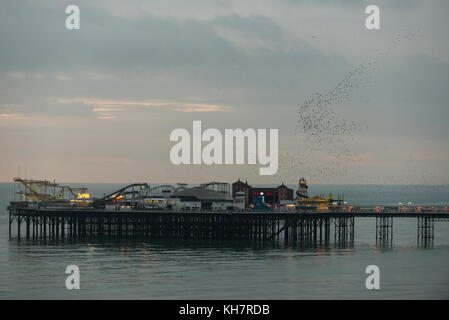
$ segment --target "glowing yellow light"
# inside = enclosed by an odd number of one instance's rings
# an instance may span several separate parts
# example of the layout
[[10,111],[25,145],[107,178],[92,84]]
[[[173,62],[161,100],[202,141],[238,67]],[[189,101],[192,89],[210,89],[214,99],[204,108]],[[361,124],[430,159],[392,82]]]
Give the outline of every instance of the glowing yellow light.
[[77,198],[80,199],[88,199],[90,198],[90,194],[86,193],[78,193]]

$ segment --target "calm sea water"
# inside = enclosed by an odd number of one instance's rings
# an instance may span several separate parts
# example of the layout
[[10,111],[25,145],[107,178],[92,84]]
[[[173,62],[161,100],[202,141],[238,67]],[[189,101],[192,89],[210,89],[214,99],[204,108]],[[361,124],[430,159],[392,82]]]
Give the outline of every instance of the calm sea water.
[[[356,219],[354,246],[349,248],[325,248],[306,249],[290,246],[218,241],[153,241],[149,239],[113,241],[88,240],[84,241],[43,242],[9,239],[6,206],[13,197],[13,184],[0,183],[0,299],[274,299],[411,299],[424,298],[449,299],[449,222],[435,223],[435,240],[432,248],[424,249],[417,246],[416,233],[417,219],[395,219],[393,247],[386,249],[377,248],[375,244],[375,219]],[[312,194],[344,193],[346,201],[356,204],[393,204],[410,201],[417,204],[449,205],[449,186],[329,186],[319,185],[309,187]],[[71,264],[79,265],[81,275],[81,289],[70,291],[65,288],[65,267]],[[373,263],[380,268],[381,290],[367,290],[365,286],[365,268]],[[118,185],[104,184],[87,184],[92,194],[99,195],[113,190]]]

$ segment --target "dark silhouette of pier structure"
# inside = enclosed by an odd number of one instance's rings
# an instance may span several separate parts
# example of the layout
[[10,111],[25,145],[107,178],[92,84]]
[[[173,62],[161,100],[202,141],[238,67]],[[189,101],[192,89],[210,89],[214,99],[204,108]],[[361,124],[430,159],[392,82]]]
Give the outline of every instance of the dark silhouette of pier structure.
[[283,241],[288,244],[295,244],[317,246],[328,246],[332,244],[339,246],[350,246],[354,245],[355,229],[355,218],[376,218],[376,243],[381,246],[391,246],[393,241],[393,219],[407,218],[417,218],[417,235],[418,245],[425,247],[432,247],[434,238],[434,223],[442,221],[449,221],[449,213],[444,211],[431,213],[417,212],[396,212],[392,213],[364,212],[259,212],[252,211],[222,212],[150,210],[136,210],[124,211],[100,210],[89,208],[65,209],[9,207],[9,236],[13,237],[15,232],[18,239],[22,237],[37,239],[55,239],[101,237],[115,237],[119,238],[138,237],[153,239],[197,239]]

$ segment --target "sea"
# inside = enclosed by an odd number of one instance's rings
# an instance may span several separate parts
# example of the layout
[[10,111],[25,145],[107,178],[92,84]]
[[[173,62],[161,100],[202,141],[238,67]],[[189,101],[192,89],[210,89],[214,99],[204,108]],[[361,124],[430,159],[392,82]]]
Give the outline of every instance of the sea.
[[[343,246],[332,245],[327,247],[303,247],[281,243],[264,243],[240,241],[193,241],[137,239],[100,239],[49,241],[9,238],[7,206],[14,197],[14,183],[0,183],[0,299],[227,299],[412,299],[449,299],[449,221],[435,222],[435,240],[430,246],[419,245],[417,241],[417,218],[395,218],[393,243],[389,246],[376,246],[375,218],[359,218],[355,220],[355,244]],[[396,205],[400,202],[421,205],[449,205],[449,186],[445,185],[310,185],[309,194],[343,194],[347,203],[357,205]],[[66,289],[66,267],[74,264],[80,269],[80,290],[70,290]],[[111,192],[122,185],[116,184],[84,184],[92,195],[99,196]],[[366,279],[371,275],[364,272],[370,264],[379,267],[379,289],[366,289]]]

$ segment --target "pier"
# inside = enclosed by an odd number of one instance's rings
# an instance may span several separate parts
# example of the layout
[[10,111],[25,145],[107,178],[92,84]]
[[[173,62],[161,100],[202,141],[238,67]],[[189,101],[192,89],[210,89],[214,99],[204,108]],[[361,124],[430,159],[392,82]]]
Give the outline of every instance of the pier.
[[131,210],[127,211],[86,208],[30,208],[9,206],[9,236],[18,238],[51,239],[106,237],[114,237],[118,238],[139,237],[154,239],[200,239],[282,241],[288,244],[296,244],[318,246],[328,246],[332,244],[340,246],[350,246],[354,244],[355,230],[354,218],[375,218],[376,244],[389,247],[393,242],[393,221],[403,218],[417,218],[417,244],[426,247],[432,246],[434,238],[434,224],[438,222],[449,221],[449,213],[445,211],[438,212],[363,212],[359,211],[345,212],[274,212],[241,211],[235,212],[148,210]]

